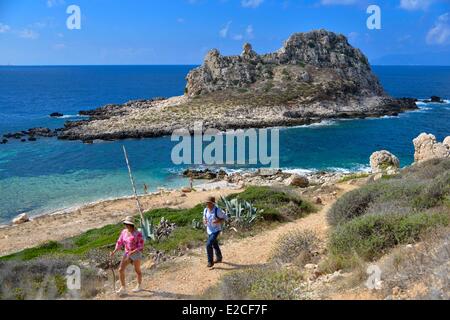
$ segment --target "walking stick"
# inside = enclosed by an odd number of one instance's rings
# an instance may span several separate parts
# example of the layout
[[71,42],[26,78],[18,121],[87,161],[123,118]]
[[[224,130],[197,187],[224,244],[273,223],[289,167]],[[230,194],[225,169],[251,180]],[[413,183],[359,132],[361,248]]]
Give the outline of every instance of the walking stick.
[[110,258],[110,266],[113,276],[113,287],[115,293],[116,290],[116,277],[115,273],[113,260],[111,256]]

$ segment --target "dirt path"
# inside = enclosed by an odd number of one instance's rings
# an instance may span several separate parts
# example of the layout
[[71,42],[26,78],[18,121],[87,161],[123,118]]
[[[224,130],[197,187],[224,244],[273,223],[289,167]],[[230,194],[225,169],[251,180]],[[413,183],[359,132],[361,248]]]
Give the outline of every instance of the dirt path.
[[[266,263],[270,256],[274,243],[282,234],[295,229],[306,229],[314,231],[322,241],[326,241],[328,226],[326,219],[326,213],[338,197],[344,193],[358,187],[347,183],[338,184],[339,191],[336,196],[328,194],[321,196],[324,204],[319,212],[293,222],[287,223],[273,229],[260,233],[255,236],[239,240],[232,240],[225,242],[222,246],[225,263],[216,265],[213,270],[206,269],[205,249],[201,248],[194,250],[187,255],[175,259],[151,269],[153,263],[147,262],[143,264],[144,279],[143,284],[145,291],[137,294],[130,293],[125,299],[186,299],[198,297],[208,288],[217,283],[220,277],[233,270],[242,269],[257,265]],[[98,296],[97,299],[119,299],[109,288],[107,293]],[[134,275],[130,267],[127,276],[130,290],[135,284]]]
[[[78,235],[89,230],[120,222],[125,216],[137,214],[136,204],[134,198],[125,198],[99,202],[63,212],[54,214],[50,214],[37,217],[26,223],[14,226],[9,226],[0,228],[0,256],[5,255],[38,245],[50,240],[59,241],[74,236]],[[180,191],[163,192],[146,196],[140,197],[143,208],[147,211],[151,209],[164,207],[179,208],[191,208],[205,200],[210,195],[225,195],[242,191],[235,188],[225,187],[219,190],[203,191],[188,193],[184,197]]]

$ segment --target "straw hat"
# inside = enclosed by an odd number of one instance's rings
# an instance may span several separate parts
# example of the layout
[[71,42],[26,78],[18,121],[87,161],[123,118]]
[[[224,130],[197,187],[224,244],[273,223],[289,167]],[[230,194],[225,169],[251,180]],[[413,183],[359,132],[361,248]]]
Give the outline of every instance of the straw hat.
[[123,224],[131,225],[134,226],[135,225],[134,220],[135,219],[131,216],[127,216],[123,221]]
[[215,204],[216,202],[216,200],[214,196],[209,196],[206,201],[206,203],[210,203]]

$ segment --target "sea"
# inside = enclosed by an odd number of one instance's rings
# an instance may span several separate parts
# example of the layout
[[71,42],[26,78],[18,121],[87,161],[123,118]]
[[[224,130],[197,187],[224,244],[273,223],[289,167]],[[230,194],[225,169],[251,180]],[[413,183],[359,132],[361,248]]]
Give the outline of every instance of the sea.
[[[0,224],[9,222],[14,216],[24,212],[32,216],[53,212],[101,200],[129,196],[132,192],[122,149],[123,144],[127,149],[138,192],[143,193],[143,185],[147,184],[151,192],[160,187],[175,188],[187,185],[188,181],[180,173],[189,166],[173,164],[171,157],[172,149],[176,143],[169,137],[147,139],[135,139],[87,144],[76,141],[61,141],[54,138],[40,138],[35,142],[23,142],[11,139],[9,143],[0,145]],[[379,78],[386,91],[392,96],[425,99],[433,95],[447,99],[445,104],[418,103],[419,110],[404,113],[398,116],[373,119],[340,120],[324,121],[317,124],[280,129],[279,162],[280,168],[294,172],[306,172],[322,170],[332,170],[346,172],[368,170],[370,156],[374,151],[386,149],[398,156],[403,167],[413,163],[414,150],[412,140],[422,132],[433,133],[439,141],[450,134],[450,67],[406,66],[373,66],[373,70]],[[197,66],[185,65],[172,66],[4,66],[0,67],[0,135],[36,127],[61,128],[66,120],[84,119],[77,114],[81,110],[91,109],[112,103],[122,103],[132,100],[183,95],[186,74]],[[258,166],[244,165],[227,166],[227,170],[253,170]],[[64,117],[57,119],[48,116],[54,112],[64,113]]]

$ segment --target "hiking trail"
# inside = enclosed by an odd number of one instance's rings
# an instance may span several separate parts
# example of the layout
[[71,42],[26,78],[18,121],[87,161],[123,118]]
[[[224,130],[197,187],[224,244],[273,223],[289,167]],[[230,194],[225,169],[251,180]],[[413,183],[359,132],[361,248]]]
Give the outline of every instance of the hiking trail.
[[195,299],[202,295],[206,289],[216,284],[223,275],[235,270],[241,270],[266,263],[269,259],[274,245],[279,237],[293,230],[310,230],[316,233],[322,244],[326,243],[328,226],[326,219],[326,214],[338,197],[347,192],[356,189],[356,185],[345,183],[336,184],[338,188],[336,196],[328,194],[320,195],[324,202],[319,211],[297,220],[283,224],[274,228],[263,231],[253,236],[240,239],[233,239],[226,241],[222,241],[221,247],[224,257],[224,263],[216,264],[213,269],[206,268],[207,260],[204,246],[191,250],[185,255],[163,263],[155,267],[152,261],[144,261],[142,265],[143,277],[142,287],[143,291],[139,293],[132,293],[131,289],[136,285],[135,274],[130,266],[127,270],[127,284],[128,296],[120,297],[113,292],[110,280],[105,293],[98,295],[96,299]]

